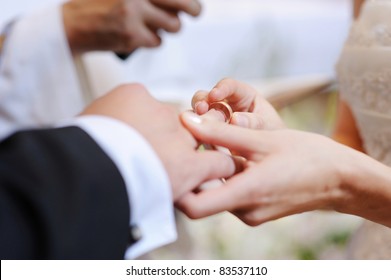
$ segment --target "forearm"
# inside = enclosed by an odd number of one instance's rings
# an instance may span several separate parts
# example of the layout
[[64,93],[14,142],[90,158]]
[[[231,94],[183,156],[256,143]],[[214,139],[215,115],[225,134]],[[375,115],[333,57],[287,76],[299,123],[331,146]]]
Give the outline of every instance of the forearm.
[[386,166],[364,154],[352,150],[348,150],[347,157],[342,162],[343,166],[339,169],[342,177],[342,183],[341,188],[344,194],[344,198],[340,200],[336,209],[339,212],[356,215],[375,222],[391,227],[391,168]]

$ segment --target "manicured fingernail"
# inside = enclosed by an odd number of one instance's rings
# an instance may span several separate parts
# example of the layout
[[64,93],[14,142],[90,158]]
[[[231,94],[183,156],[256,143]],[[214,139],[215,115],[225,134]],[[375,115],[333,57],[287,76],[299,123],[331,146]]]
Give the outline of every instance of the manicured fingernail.
[[242,127],[248,127],[249,121],[247,117],[240,114],[234,114],[233,119],[232,117],[234,124],[235,124]]
[[183,118],[188,121],[191,122],[195,123],[196,124],[200,124],[202,123],[202,119],[197,115],[191,112],[187,112],[183,113]]

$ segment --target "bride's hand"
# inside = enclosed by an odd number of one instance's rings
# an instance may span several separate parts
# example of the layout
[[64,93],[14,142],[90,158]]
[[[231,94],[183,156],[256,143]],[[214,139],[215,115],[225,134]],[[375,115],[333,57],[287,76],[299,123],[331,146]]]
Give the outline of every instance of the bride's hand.
[[285,125],[273,107],[252,87],[244,83],[231,79],[222,79],[210,92],[204,91],[198,91],[194,96],[192,100],[192,107],[197,114],[202,115],[207,112],[211,103],[221,101],[226,101],[232,108],[234,112],[231,123],[239,126],[256,129],[266,129],[271,130],[276,129],[285,128]]
[[346,167],[351,154],[348,149],[326,137],[320,135],[284,129],[271,131],[252,130],[200,118],[196,114],[188,112],[182,115],[182,120],[185,125],[196,138],[203,142],[226,147],[234,151],[248,160],[247,165],[244,171],[228,179],[224,185],[196,193],[186,194],[179,202],[177,206],[191,218],[201,218],[224,211],[230,211],[246,223],[250,225],[256,225],[288,215],[318,209],[330,208],[338,209],[338,203],[346,202],[345,198],[348,197],[341,187],[341,169]]

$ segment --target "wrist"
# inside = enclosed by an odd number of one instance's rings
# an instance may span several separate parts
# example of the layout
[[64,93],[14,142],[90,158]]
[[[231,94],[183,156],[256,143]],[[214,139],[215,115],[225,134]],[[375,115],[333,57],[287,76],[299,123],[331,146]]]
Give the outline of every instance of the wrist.
[[343,213],[356,215],[372,221],[386,225],[391,227],[391,220],[389,216],[389,205],[391,205],[391,169],[387,166],[364,154],[349,148],[345,148],[346,150],[344,160],[339,161],[339,170],[341,181],[339,188],[342,193],[342,197],[337,201],[335,210]]
[[335,197],[333,205],[335,210],[342,213],[350,213],[354,212],[353,207],[356,206],[357,194],[357,184],[360,179],[358,177],[361,172],[365,171],[365,168],[363,167],[361,162],[363,154],[341,144],[337,144],[340,146],[340,154],[336,158],[336,166],[335,164],[336,171],[336,175],[338,179],[338,187],[339,193],[338,197]]

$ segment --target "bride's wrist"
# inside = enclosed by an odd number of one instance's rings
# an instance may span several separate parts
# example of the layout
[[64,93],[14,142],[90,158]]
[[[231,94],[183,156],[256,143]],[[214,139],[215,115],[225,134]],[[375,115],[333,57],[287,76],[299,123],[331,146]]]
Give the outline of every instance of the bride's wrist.
[[362,153],[346,147],[346,152],[344,152],[342,160],[338,160],[338,172],[341,180],[339,188],[342,194],[335,205],[335,210],[339,212],[356,215],[383,224],[391,225],[391,220],[389,217],[388,211],[384,206],[391,203],[391,168]]
[[359,185],[363,182],[359,182],[366,179],[363,178],[367,172],[365,165],[367,164],[365,162],[368,157],[361,153],[348,147],[341,145],[340,150],[339,156],[336,157],[336,174],[338,182],[338,193],[339,195],[335,197],[333,206],[335,210],[339,212],[344,213],[354,214],[355,210],[354,208],[357,207],[357,203],[360,199]]

